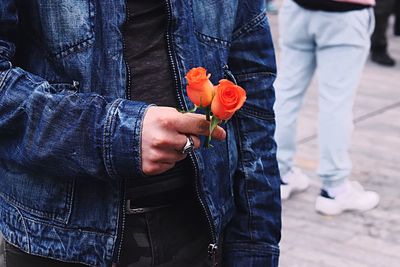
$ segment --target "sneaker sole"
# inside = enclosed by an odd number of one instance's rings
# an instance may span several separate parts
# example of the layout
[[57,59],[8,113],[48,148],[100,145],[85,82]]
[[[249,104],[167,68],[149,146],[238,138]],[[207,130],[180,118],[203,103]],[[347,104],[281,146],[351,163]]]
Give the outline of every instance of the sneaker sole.
[[346,211],[355,211],[364,212],[372,209],[376,207],[379,203],[379,196],[376,201],[369,205],[364,207],[351,209],[353,208],[346,208],[338,207],[338,205],[332,202],[332,200],[319,196],[316,201],[316,203],[315,208],[317,212],[326,215],[338,215]]

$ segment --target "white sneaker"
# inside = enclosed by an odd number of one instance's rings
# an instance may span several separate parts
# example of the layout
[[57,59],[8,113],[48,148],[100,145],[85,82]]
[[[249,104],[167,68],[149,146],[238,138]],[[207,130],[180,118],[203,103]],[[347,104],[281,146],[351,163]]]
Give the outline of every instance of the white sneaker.
[[375,192],[371,191],[365,191],[363,187],[357,182],[351,181],[353,182],[348,182],[347,188],[344,192],[339,194],[334,198],[330,196],[325,190],[321,190],[321,195],[317,197],[315,207],[317,211],[323,214],[328,215],[336,215],[341,213],[344,211],[366,211],[372,209],[378,205],[380,199],[379,195]]
[[292,193],[296,192],[300,192],[305,190],[309,187],[310,183],[310,180],[300,169],[296,168],[292,168],[281,180],[286,182],[284,184],[282,181],[281,188],[281,199],[285,200],[289,198]]

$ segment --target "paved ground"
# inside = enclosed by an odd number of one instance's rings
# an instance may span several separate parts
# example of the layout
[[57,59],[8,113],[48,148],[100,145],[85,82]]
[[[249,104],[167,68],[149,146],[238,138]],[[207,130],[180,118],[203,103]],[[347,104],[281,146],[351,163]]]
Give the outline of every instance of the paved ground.
[[[312,179],[312,187],[306,192],[295,196],[283,204],[283,231],[281,263],[281,267],[395,267],[400,266],[400,37],[394,37],[390,31],[390,52],[398,61],[397,66],[393,68],[381,67],[371,62],[367,63],[358,92],[354,109],[356,122],[351,149],[351,155],[354,167],[352,175],[352,179],[359,181],[367,188],[379,192],[381,196],[381,202],[378,208],[372,211],[363,213],[348,213],[334,217],[322,216],[314,212],[314,200],[319,192],[320,184],[315,172],[318,163],[316,138],[317,92],[315,81],[308,92],[300,118],[298,134],[298,156],[295,161]],[[278,50],[277,35],[277,17],[270,14],[270,20],[277,50]]]

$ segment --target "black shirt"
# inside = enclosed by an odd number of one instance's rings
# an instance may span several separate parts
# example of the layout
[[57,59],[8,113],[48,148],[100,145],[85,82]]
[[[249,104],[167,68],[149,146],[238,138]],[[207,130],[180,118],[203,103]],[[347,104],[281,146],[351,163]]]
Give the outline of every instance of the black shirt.
[[351,3],[340,2],[329,0],[294,0],[297,4],[304,8],[312,10],[330,11],[333,12],[343,12],[348,11],[359,10],[365,8],[370,7],[370,5],[355,4]]
[[[176,94],[171,68],[169,63],[168,48],[166,40],[167,20],[167,14],[166,5],[164,0],[127,0],[127,13],[128,19],[124,28],[125,56],[130,72],[130,84],[129,89],[132,100],[145,102],[149,104],[156,104],[160,106],[164,106],[177,107]],[[182,187],[189,184],[191,173],[191,166],[189,160],[185,160],[177,163],[175,167],[160,175],[144,177],[140,178],[134,177],[128,180],[127,189],[127,197],[142,205],[155,205],[155,202],[166,203],[168,196],[177,197],[177,194],[173,193],[182,191]]]
[[167,16],[165,3],[161,0],[127,0],[127,7],[128,19],[124,29],[125,49],[125,56],[130,69],[130,93],[132,100],[142,101],[148,103],[153,103],[162,106],[167,106],[176,107],[176,100],[171,70],[169,64],[165,34],[167,25]]

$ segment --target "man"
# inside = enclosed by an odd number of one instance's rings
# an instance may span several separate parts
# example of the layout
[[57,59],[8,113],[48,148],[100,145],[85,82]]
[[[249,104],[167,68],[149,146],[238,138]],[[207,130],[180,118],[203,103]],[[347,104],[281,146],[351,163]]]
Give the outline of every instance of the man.
[[333,215],[349,210],[368,210],[375,207],[379,201],[379,196],[374,192],[366,191],[357,183],[348,180],[351,173],[351,163],[348,152],[353,125],[352,118],[352,111],[355,94],[368,53],[370,45],[370,35],[373,29],[373,14],[371,8],[373,1],[365,0],[344,0],[338,1],[322,0],[287,0],[282,7],[280,14],[280,35],[281,61],[279,75],[276,83],[277,93],[277,129],[276,136],[278,147],[278,161],[282,177],[281,194],[283,199],[288,199],[293,192],[305,190],[309,185],[309,179],[298,168],[294,167],[293,158],[295,151],[296,122],[303,97],[315,71],[318,73],[319,99],[319,166],[318,173],[322,181],[322,190],[316,201],[315,207],[317,211],[324,214]]
[[[215,266],[278,266],[280,231],[280,182],[275,153],[276,147],[273,137],[275,126],[273,116],[275,61],[264,0],[251,1],[177,0],[80,1],[76,0],[44,1],[0,0],[0,228],[6,242],[6,267],[41,266]],[[209,134],[204,115],[179,113],[175,108],[187,110],[194,108],[187,97],[185,75],[189,69],[200,66],[207,68],[215,85],[222,78],[234,80],[247,90],[247,101],[241,110],[227,123],[213,131],[213,149],[200,148],[201,137]]]

